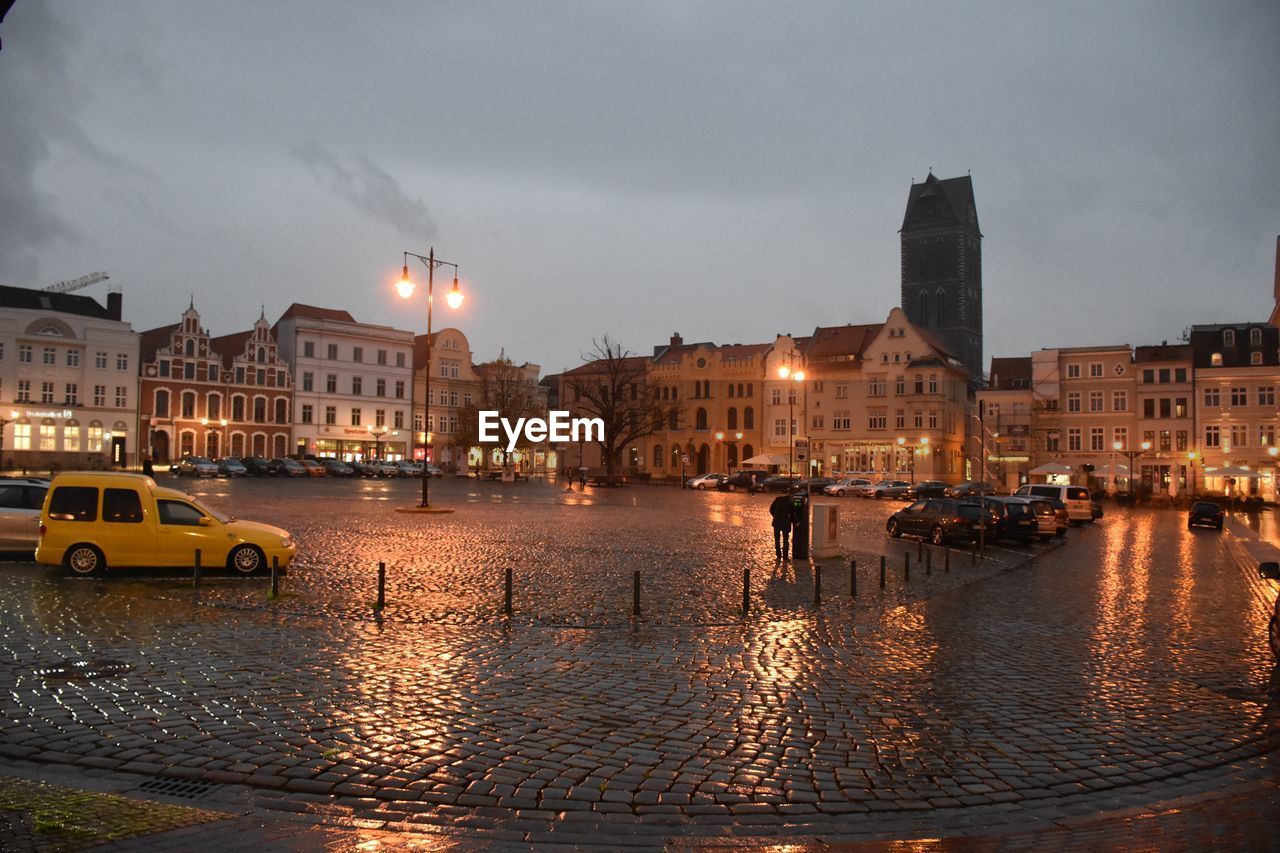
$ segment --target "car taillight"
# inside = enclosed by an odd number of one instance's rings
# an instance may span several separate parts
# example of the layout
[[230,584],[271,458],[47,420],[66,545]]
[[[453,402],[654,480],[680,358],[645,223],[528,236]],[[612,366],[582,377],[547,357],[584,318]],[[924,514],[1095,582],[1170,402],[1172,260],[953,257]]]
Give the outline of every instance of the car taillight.
[[46,525],[42,522],[40,522],[38,528],[39,537],[42,539],[47,531]]

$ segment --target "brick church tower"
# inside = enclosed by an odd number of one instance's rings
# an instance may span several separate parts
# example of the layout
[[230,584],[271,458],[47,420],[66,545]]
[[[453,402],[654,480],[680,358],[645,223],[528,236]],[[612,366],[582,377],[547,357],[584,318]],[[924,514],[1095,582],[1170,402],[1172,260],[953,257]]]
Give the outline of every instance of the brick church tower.
[[983,329],[981,240],[971,179],[967,176],[942,180],[930,173],[924,182],[912,185],[900,234],[901,244],[901,307],[914,325],[933,332],[953,355],[965,365],[975,383],[981,381],[983,365]]

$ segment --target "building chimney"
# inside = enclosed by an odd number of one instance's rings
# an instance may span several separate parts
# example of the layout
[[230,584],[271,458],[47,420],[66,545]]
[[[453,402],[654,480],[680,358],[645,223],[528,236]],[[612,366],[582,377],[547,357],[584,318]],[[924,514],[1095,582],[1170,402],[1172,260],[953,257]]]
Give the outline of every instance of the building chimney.
[[679,333],[673,333],[670,339],[670,345],[672,348],[681,346],[683,344],[683,340]]
[[107,294],[107,310],[111,318],[117,321],[122,320],[122,292],[116,291],[112,291]]

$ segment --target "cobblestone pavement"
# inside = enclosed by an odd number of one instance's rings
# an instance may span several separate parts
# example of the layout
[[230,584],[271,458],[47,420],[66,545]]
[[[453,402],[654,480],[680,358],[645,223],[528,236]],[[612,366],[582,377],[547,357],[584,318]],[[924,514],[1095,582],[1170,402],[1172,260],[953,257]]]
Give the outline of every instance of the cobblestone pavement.
[[[903,580],[899,557],[917,545],[886,542],[881,531],[889,506],[849,501],[841,536],[863,566],[856,602],[837,582],[815,608],[808,567],[798,563],[773,577],[763,499],[643,489],[563,494],[537,484],[449,484],[439,490],[460,512],[427,520],[385,511],[416,483],[298,483],[292,500],[281,499],[282,483],[198,483],[213,503],[291,528],[304,545],[285,598],[267,603],[261,581],[215,580],[195,594],[184,579],[72,581],[21,563],[0,568],[0,755],[47,764],[207,782],[257,808],[377,831],[412,827],[464,845],[542,842],[660,845],[666,841],[795,837],[823,843],[930,835],[989,837],[1060,831],[1077,821],[1274,779],[1279,738],[1276,675],[1264,638],[1268,591],[1227,550],[1230,534],[1186,530],[1180,513],[1118,512],[1051,549],[1000,549],[978,566],[953,558],[951,571]],[[389,608],[372,620],[361,580],[377,558],[389,562]],[[497,570],[519,566],[518,616],[502,618]],[[643,617],[629,619],[630,571],[651,573]],[[752,615],[738,616],[742,566],[760,572]],[[881,593],[873,557],[887,546],[893,571]]]

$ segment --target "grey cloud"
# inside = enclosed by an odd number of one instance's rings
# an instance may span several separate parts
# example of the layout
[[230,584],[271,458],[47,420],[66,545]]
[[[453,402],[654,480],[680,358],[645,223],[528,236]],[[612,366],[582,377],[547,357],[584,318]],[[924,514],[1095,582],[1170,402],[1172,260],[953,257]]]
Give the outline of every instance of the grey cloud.
[[291,153],[293,157],[311,169],[316,179],[330,188],[341,198],[357,208],[394,227],[404,236],[418,238],[430,238],[436,235],[436,226],[421,198],[413,198],[406,194],[394,178],[364,155],[358,156],[351,165],[344,164],[335,156],[315,142],[295,147]]

